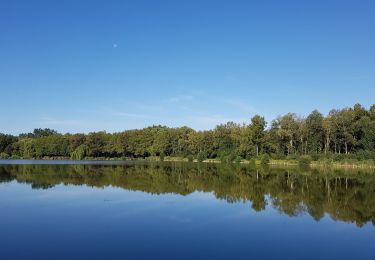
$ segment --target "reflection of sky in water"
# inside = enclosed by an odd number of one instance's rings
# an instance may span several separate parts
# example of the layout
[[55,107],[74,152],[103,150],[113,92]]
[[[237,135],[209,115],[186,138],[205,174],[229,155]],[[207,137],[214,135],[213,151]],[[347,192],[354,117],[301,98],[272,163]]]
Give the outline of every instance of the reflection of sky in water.
[[295,217],[289,217],[273,208],[269,197],[265,211],[256,212],[252,209],[250,202],[229,203],[224,200],[217,199],[213,193],[195,192],[185,196],[170,193],[157,195],[111,187],[101,188],[92,188],[87,186],[57,185],[53,188],[33,190],[30,185],[13,182],[0,184],[0,237],[1,243],[0,248],[4,256],[25,257],[54,256],[79,258],[96,256],[100,258],[126,256],[133,258],[198,258],[202,257],[231,258],[265,257],[272,258],[295,258],[342,257],[359,256],[363,259],[372,255],[375,238],[374,228],[370,223],[362,228],[326,217],[317,222],[307,214],[301,214]]

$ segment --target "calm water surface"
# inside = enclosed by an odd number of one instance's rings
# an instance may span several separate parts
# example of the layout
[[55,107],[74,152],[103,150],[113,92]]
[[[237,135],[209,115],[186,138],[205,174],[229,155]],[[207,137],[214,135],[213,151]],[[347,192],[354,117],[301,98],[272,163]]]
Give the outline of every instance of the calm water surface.
[[358,259],[375,259],[375,174],[363,172],[317,171],[294,169],[255,169],[248,167],[185,163],[162,163],[156,164],[97,162],[66,162],[14,161],[0,161],[0,259],[106,259],[111,258],[134,259]]

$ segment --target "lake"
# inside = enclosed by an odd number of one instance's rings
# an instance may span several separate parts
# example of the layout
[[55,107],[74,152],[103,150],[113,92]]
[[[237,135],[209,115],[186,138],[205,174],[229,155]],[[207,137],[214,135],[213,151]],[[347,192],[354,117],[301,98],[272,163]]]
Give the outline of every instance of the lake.
[[230,165],[187,163],[95,162],[54,161],[0,161],[0,259],[103,259],[113,258],[132,259],[375,259],[375,174],[370,172],[329,170],[321,171],[306,169],[255,168],[243,165]]

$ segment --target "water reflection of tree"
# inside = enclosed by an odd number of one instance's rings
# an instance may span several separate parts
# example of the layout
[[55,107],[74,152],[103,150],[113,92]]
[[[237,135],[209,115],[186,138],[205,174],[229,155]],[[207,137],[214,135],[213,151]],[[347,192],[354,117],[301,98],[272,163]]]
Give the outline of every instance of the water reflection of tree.
[[242,166],[230,166],[210,164],[168,163],[162,164],[132,164],[103,166],[99,165],[9,165],[0,167],[0,182],[15,180],[19,182],[31,184],[33,188],[41,188],[46,189],[58,184],[86,185],[94,187],[116,186],[129,190],[143,191],[154,194],[173,193],[186,195],[196,191],[213,192],[216,197],[230,203],[243,202],[251,202],[252,208],[256,211],[261,211],[265,209],[268,201],[280,212],[293,217],[307,212],[318,222],[325,214],[329,214],[333,219],[354,223],[360,227],[370,221],[375,225],[375,176],[368,173],[331,171],[323,172],[303,170],[268,169],[264,168],[258,169]]

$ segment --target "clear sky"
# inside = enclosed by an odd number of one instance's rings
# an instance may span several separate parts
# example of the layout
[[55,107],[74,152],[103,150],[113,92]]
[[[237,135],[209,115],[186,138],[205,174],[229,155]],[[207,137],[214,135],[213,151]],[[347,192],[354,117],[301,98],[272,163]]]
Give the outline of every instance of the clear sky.
[[359,103],[368,108],[375,100],[375,1],[328,1],[238,1],[234,0],[142,1],[36,1],[0,0],[0,132],[16,134],[40,127],[48,127],[63,132],[86,132],[104,130],[111,132],[160,124],[174,127],[186,125],[198,129],[208,129],[227,121],[244,122],[255,114],[261,114],[270,120],[281,114],[292,112],[305,116],[316,108],[325,114],[332,108],[341,108]]

